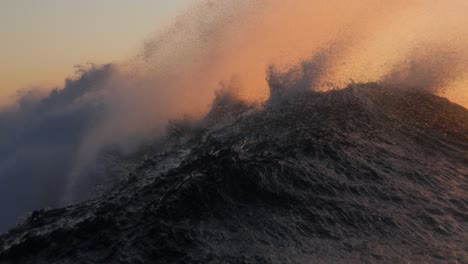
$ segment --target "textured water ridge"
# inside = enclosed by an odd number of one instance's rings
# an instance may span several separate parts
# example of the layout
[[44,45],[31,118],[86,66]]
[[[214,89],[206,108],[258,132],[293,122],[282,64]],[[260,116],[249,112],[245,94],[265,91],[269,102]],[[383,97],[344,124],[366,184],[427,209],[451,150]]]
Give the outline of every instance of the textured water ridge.
[[26,220],[0,238],[0,263],[7,263],[248,263],[379,262],[468,262],[467,246],[468,226],[468,110],[439,97],[412,89],[403,89],[367,84],[325,93],[301,92],[272,98],[261,107],[253,107],[234,100],[219,99],[205,119],[195,124],[174,123],[168,136],[160,140],[141,158],[140,165],[110,191],[88,202],[60,209],[36,211]]

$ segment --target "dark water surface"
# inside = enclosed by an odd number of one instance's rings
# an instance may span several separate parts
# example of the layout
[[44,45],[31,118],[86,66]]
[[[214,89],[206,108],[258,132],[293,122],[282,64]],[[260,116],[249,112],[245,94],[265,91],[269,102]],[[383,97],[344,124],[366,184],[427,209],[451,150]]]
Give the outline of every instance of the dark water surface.
[[271,99],[260,110],[233,100],[220,100],[204,120],[195,124],[174,123],[170,134],[156,143],[139,161],[139,166],[110,191],[90,201],[67,208],[35,212],[26,220],[0,238],[0,263],[294,263],[366,263],[381,262],[404,263],[467,263],[468,256],[468,110],[437,96],[411,89],[383,88],[376,84],[365,84],[325,93],[303,92]]

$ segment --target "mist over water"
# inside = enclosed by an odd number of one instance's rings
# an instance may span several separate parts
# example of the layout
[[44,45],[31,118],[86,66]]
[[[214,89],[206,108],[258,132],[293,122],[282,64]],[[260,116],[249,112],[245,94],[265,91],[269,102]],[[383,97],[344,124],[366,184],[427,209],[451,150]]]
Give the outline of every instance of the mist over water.
[[33,90],[19,95],[16,104],[0,111],[0,210],[3,216],[0,220],[0,231],[13,226],[19,217],[34,209],[61,206],[78,201],[92,193],[94,186],[75,188],[81,182],[94,176],[99,152],[107,146],[118,146],[125,154],[134,151],[142,144],[162,134],[168,121],[186,115],[197,118],[206,114],[218,88],[221,81],[239,80],[234,93],[244,100],[261,102],[269,98],[269,86],[276,86],[279,92],[312,89],[319,91],[344,87],[350,82],[382,82],[390,85],[414,87],[443,95],[462,105],[468,106],[468,44],[468,2],[454,0],[447,3],[439,1],[337,1],[300,0],[292,1],[268,0],[201,1],[188,11],[176,18],[171,27],[144,41],[140,53],[129,59],[110,65],[93,65],[82,68],[74,79],[67,80],[62,88],[46,94]]

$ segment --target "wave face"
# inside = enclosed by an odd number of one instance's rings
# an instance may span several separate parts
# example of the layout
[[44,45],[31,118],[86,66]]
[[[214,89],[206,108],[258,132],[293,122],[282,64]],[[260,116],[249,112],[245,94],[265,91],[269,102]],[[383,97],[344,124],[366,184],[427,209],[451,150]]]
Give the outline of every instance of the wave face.
[[422,90],[398,88],[375,83],[349,85],[346,89],[320,93],[307,90],[294,90],[290,92],[272,92],[271,98],[259,107],[238,100],[228,92],[219,92],[208,115],[198,122],[183,121],[171,123],[167,136],[159,140],[143,155],[120,161],[118,165],[138,163],[114,189],[95,199],[61,209],[36,211],[22,223],[0,238],[0,261],[28,263],[147,263],[153,261],[164,263],[225,263],[396,262],[467,262],[466,241],[468,226],[468,110]]

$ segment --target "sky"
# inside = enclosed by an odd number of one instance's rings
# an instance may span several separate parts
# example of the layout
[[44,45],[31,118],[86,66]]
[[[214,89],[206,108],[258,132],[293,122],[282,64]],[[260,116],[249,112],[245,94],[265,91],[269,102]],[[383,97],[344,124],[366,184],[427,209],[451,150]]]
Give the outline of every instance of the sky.
[[170,23],[171,19],[181,11],[188,8],[194,0],[115,0],[0,0],[0,106],[12,100],[18,90],[40,86],[45,87],[62,86],[64,79],[74,73],[73,66],[77,64],[85,64],[89,62],[100,64],[122,59],[135,54],[140,47],[143,40]]

